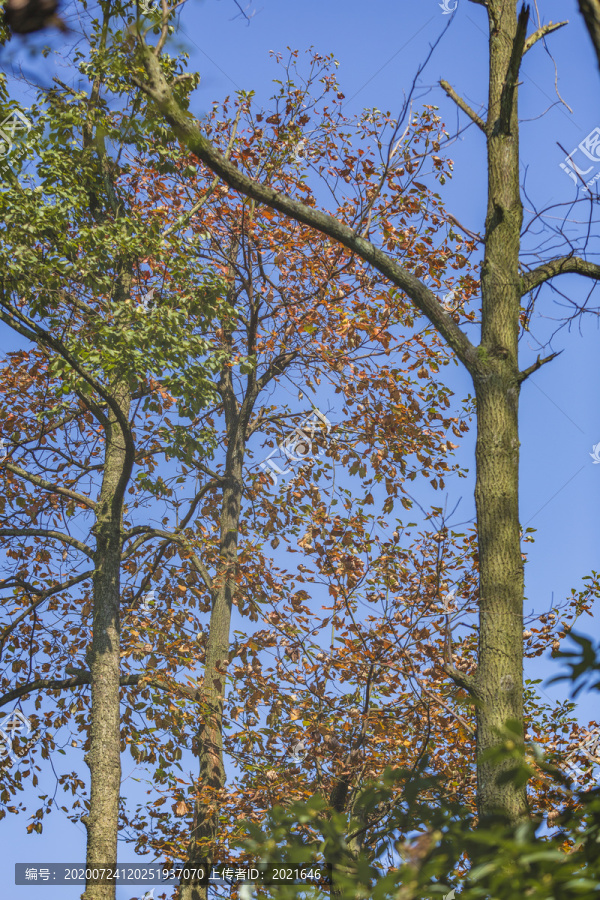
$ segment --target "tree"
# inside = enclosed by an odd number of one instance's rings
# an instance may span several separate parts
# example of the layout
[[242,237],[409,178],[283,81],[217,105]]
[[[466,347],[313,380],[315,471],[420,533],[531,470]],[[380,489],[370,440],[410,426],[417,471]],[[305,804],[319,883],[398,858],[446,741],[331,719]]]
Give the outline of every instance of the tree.
[[[299,623],[311,614],[303,577],[278,572],[261,548],[270,534],[275,548],[280,540],[294,541],[313,524],[314,511],[318,508],[322,529],[346,534],[345,541],[367,544],[370,521],[362,507],[373,503],[373,482],[385,483],[384,512],[391,512],[395,496],[406,492],[397,475],[412,479],[421,469],[439,487],[447,470],[447,429],[461,433],[461,423],[444,416],[448,392],[438,390],[433,378],[444,358],[434,337],[420,329],[413,334],[414,320],[393,292],[381,292],[377,282],[322,236],[305,229],[290,229],[287,219],[214,187],[211,173],[195,173],[183,162],[158,187],[160,205],[192,191],[189,251],[219,269],[227,282],[227,300],[234,313],[211,332],[211,343],[226,350],[227,362],[214,382],[218,401],[203,414],[198,424],[214,431],[211,443],[225,450],[211,466],[194,520],[185,515],[181,535],[201,561],[210,619],[202,634],[203,678],[198,680],[195,711],[167,712],[179,743],[189,745],[189,735],[199,759],[200,775],[190,792],[161,766],[154,780],[177,791],[176,812],[186,814],[190,798],[194,804],[189,867],[212,860],[219,847],[232,841],[232,820],[238,818],[257,791],[243,795],[244,783],[226,791],[224,748],[235,758],[249,757],[251,769],[272,784],[272,775],[264,764],[284,735],[277,721],[290,701],[262,679],[260,657],[266,648],[287,646],[292,659],[296,652],[287,635],[298,634]],[[345,511],[329,513],[318,483],[300,475],[275,502],[265,490],[270,478],[254,478],[245,469],[249,441],[258,430],[290,447],[285,431],[302,424],[301,413],[279,409],[262,396],[284,377],[308,393],[325,379],[342,399],[346,415],[353,409],[350,430],[334,428],[324,450],[332,460],[317,469],[328,490],[327,468],[338,459],[358,474],[357,512],[350,492],[336,490],[331,504],[345,503]],[[241,166],[278,165],[290,154],[278,141],[263,136],[263,126],[251,120],[241,132],[240,116],[251,116],[244,100],[235,118],[228,154]],[[336,627],[343,628],[343,589],[354,586],[360,564],[335,548],[340,563],[323,568],[335,601]],[[273,606],[264,630],[250,637],[241,633],[231,642],[232,615],[236,612],[256,622],[265,606]],[[251,725],[262,693],[272,705],[267,746],[252,749],[262,739]],[[433,140],[439,123],[426,111],[404,149],[409,157],[416,152],[412,144]],[[181,844],[178,824],[167,822],[168,813],[161,820],[162,831],[152,845],[172,851]],[[433,216],[420,187],[414,194],[405,218]],[[332,755],[325,791],[335,794],[345,745]],[[140,846],[148,845],[148,813],[141,809],[130,824],[138,830]],[[441,266],[421,244],[406,253],[436,272]],[[223,111],[213,110],[208,128],[217,136],[229,133]],[[243,710],[246,728],[228,741],[223,723],[233,724]],[[145,526],[134,533],[167,540],[167,532]],[[202,894],[203,886],[185,885],[182,896]],[[378,372],[372,360],[389,357],[397,339],[390,362]],[[326,67],[317,59],[313,78],[322,77]],[[281,172],[285,183],[298,180],[296,173]],[[348,321],[348,304],[356,308],[355,322]],[[427,380],[417,388],[412,372]],[[326,96],[334,85],[325,77]],[[336,802],[344,808],[347,799],[340,795]],[[375,448],[385,441],[386,455]],[[287,87],[278,100],[287,103]],[[408,460],[413,452],[418,456],[413,466]]]
[[[0,197],[5,233],[0,291],[0,320],[33,347],[8,356],[3,403],[3,433],[10,450],[1,468],[5,489],[0,537],[13,564],[1,586],[14,592],[14,604],[1,638],[12,673],[28,672],[28,682],[4,693],[3,704],[32,692],[71,689],[91,683],[91,721],[86,761],[90,769],[91,791],[85,823],[88,837],[87,860],[91,866],[116,862],[120,781],[120,693],[122,684],[137,684],[141,676],[121,680],[121,566],[131,552],[125,545],[126,494],[136,465],[153,469],[156,448],[135,436],[141,415],[163,414],[159,394],[177,385],[180,410],[191,417],[209,399],[211,358],[218,358],[203,336],[207,318],[224,305],[218,301],[219,281],[205,280],[202,271],[190,270],[176,238],[166,244],[156,222],[149,236],[136,189],[139,174],[108,159],[106,140],[120,141],[126,110],[107,116],[100,101],[101,78],[97,78],[85,102],[68,89],[52,91],[36,120],[41,186],[24,189],[15,175]],[[142,262],[151,248],[178,300],[147,316],[131,301],[134,286],[143,285],[148,274]],[[73,628],[67,659],[63,656],[64,624],[52,623],[52,642],[40,641],[40,613],[47,604],[51,613],[61,608]],[[46,677],[56,659],[63,664],[85,651],[85,664],[66,678]],[[86,900],[115,896],[112,884],[88,884]],[[183,458],[203,447],[192,440],[177,442],[171,452]],[[60,701],[47,723],[65,724],[64,703]],[[159,497],[165,487],[147,477],[142,486]],[[65,143],[63,135],[77,128],[81,140]],[[34,674],[33,666],[44,652],[50,656]],[[76,588],[85,592],[82,607],[72,593]],[[68,522],[76,515],[77,537],[72,534]],[[53,739],[47,738],[41,754],[46,755]],[[126,182],[128,190],[123,200],[118,191]]]
[[[267,477],[255,484],[242,472],[248,441],[260,426],[271,440],[285,438],[284,428],[301,424],[301,413],[256,407],[260,394],[301,362],[303,379],[314,386],[325,371],[333,387],[355,410],[354,432],[332,453],[358,471],[367,506],[370,481],[387,483],[385,509],[405,490],[392,480],[398,470],[410,477],[422,471],[440,487],[449,469],[447,431],[462,424],[444,416],[448,391],[437,387],[433,377],[444,358],[434,334],[416,328],[407,306],[321,236],[306,230],[291,236],[267,208],[256,212],[251,201],[233,202],[204,172],[185,208],[194,168],[162,135],[150,166],[145,145],[156,134],[147,118],[129,119],[139,97],[110,113],[103,104],[113,88],[98,74],[88,95],[61,86],[42,96],[44,112],[35,111],[42,185],[23,189],[17,174],[1,196],[6,232],[0,319],[33,346],[10,356],[5,367],[4,434],[11,449],[2,469],[7,483],[2,540],[15,569],[1,584],[13,592],[2,636],[8,672],[1,704],[34,694],[39,709],[47,693],[79,691],[74,704],[61,699],[44,714],[46,727],[61,727],[74,718],[83,739],[92,782],[89,802],[76,772],[62,781],[78,795],[73,812],[85,804],[89,867],[116,860],[121,743],[128,742],[139,759],[141,739],[164,792],[179,790],[176,776],[165,770],[182,755],[175,741],[193,721],[201,774],[192,842],[214,847],[217,824],[209,801],[225,789],[222,745],[224,688],[233,605],[253,619],[270,569],[265,559],[258,583],[250,550],[239,550],[244,490],[261,516],[265,532],[308,524],[298,488],[288,489],[288,505],[271,503],[264,493]],[[186,618],[203,627],[181,598],[189,591],[200,612],[210,608],[210,623],[200,643],[205,678],[190,685],[168,675],[184,664],[193,672],[198,652],[184,626]],[[145,622],[146,640],[130,615],[149,586],[172,600],[161,629]],[[225,134],[239,165],[278,151],[276,143],[262,147],[258,130],[236,139],[214,116],[215,133]],[[171,716],[172,739],[162,749],[131,722],[141,705],[161,725]],[[430,218],[435,233],[435,199],[418,187],[406,215]],[[426,111],[404,149],[434,139],[440,123]],[[172,496],[174,485],[194,472],[201,478],[186,506]],[[169,516],[158,527],[137,518],[149,501],[156,507],[166,499]],[[394,363],[375,375],[372,359],[390,356],[390,340],[407,326],[410,332],[394,350]],[[439,279],[440,262],[427,258],[427,244],[417,244],[413,259]],[[155,470],[160,456],[178,461],[172,486]],[[113,885],[89,883],[85,898],[113,897]],[[218,444],[227,448],[222,465],[209,466],[210,453]],[[51,803],[45,802],[29,827],[39,830]],[[344,516],[329,517],[323,504],[322,520],[344,530]],[[55,741],[46,731],[39,746],[44,757]],[[307,500],[318,496],[307,478],[300,489]],[[90,730],[85,718],[88,685],[92,686]],[[194,708],[178,718],[175,704],[183,702]],[[299,615],[303,597],[292,595],[293,614]],[[20,777],[8,781],[7,797],[19,788]],[[370,480],[363,456],[374,451]],[[357,321],[348,322],[347,303],[355,305]],[[341,581],[355,578],[345,560]],[[165,692],[164,710],[150,690]],[[161,280],[160,297],[145,288]],[[232,648],[247,658],[248,642]],[[107,34],[100,28],[99,47],[106,48]],[[387,442],[389,461],[375,447]],[[168,410],[177,404],[177,422],[170,421]],[[80,137],[64,147],[65,132]],[[303,309],[308,297],[314,301],[309,316]],[[210,234],[210,253],[199,249]],[[165,582],[178,578],[175,593]],[[39,639],[48,627],[52,640]]]
[[[453,648],[439,596],[446,590],[442,565],[450,551],[446,522],[438,510],[434,532],[417,535],[417,548],[369,536],[373,492],[388,514],[397,496],[410,505],[404,480],[421,472],[441,486],[447,470],[448,430],[462,425],[445,415],[448,394],[432,377],[446,358],[436,336],[380,274],[371,272],[359,257],[308,227],[294,230],[286,211],[276,216],[267,205],[233,196],[204,169],[198,174],[164,129],[151,130],[146,110],[133,117],[137,94],[125,111],[101,120],[90,150],[90,182],[103,184],[102,200],[112,210],[102,256],[83,287],[87,308],[76,305],[35,334],[51,360],[49,374],[25,359],[21,379],[54,396],[72,363],[51,341],[52,331],[64,329],[85,360],[124,379],[100,385],[148,402],[143,415],[126,423],[147,436],[132,465],[144,497],[168,498],[170,490],[153,460],[160,454],[178,459],[174,482],[195,471],[203,480],[186,508],[178,498],[167,504],[171,519],[157,528],[127,509],[106,483],[123,519],[119,532],[110,516],[111,608],[98,589],[94,607],[110,616],[118,599],[134,602],[151,583],[170,604],[161,625],[147,624],[148,641],[134,625],[118,636],[127,662],[120,673],[115,637],[105,657],[113,683],[93,699],[107,702],[112,757],[91,760],[97,773],[110,769],[110,792],[104,792],[88,861],[95,863],[98,838],[116,842],[118,787],[114,769],[119,737],[129,742],[138,758],[143,737],[164,802],[177,791],[175,813],[187,813],[187,782],[168,769],[190,732],[200,761],[200,779],[191,794],[195,804],[190,860],[214,853],[217,840],[231,839],[213,803],[222,797],[236,814],[260,798],[260,816],[290,787],[306,792],[291,772],[279,780],[268,766],[274,744],[292,737],[276,718],[282,710],[315,723],[330,700],[322,680],[348,682],[345,698],[306,738],[330,815],[358,816],[364,766],[376,777],[386,752],[411,760],[420,753],[418,723],[424,709],[430,714],[434,732],[441,734],[450,716],[471,739],[460,691],[446,691],[440,657],[460,689],[471,686],[471,640]],[[403,138],[392,123],[394,149],[403,161],[402,182],[387,159],[379,169],[373,154],[352,153],[339,118],[323,115],[318,167],[337,167],[341,180],[354,184],[356,197],[338,196],[336,215],[361,235],[381,225],[388,249],[401,256],[408,281],[426,301],[435,296],[423,280],[447,289],[446,266],[461,270],[462,305],[436,304],[450,333],[475,316],[463,306],[478,288],[465,259],[473,244],[445,230],[450,221],[435,196],[415,179],[430,150],[439,152],[439,121],[426,109]],[[323,489],[304,472],[273,502],[265,493],[269,478],[255,479],[243,471],[249,440],[260,428],[273,443],[287,437],[286,428],[301,425],[306,409],[281,411],[260,394],[292,370],[302,365],[302,388],[318,386],[324,372],[344,402],[350,435],[334,428],[329,440],[316,428],[312,443],[325,453],[315,470],[321,479],[338,458],[358,474],[360,503],[333,514],[318,491]],[[239,136],[237,123],[211,117],[206,131],[239,173],[266,172],[278,197],[299,191],[312,215],[316,199],[290,166],[307,93],[289,97],[287,88],[280,94],[267,141],[262,117]],[[311,670],[302,654],[313,630],[303,580],[277,571],[262,549],[266,535],[297,535],[332,597],[334,611],[317,622],[321,633],[332,624],[345,650]],[[113,286],[102,272],[117,240],[126,283],[135,276],[147,288],[145,265],[162,274],[170,292],[153,313],[133,315],[122,296],[116,310],[105,304]],[[413,636],[430,637],[419,616],[434,609],[439,637],[432,648],[419,649],[419,662],[439,666],[415,706],[403,683],[412,675],[403,647],[389,647],[400,625]],[[73,194],[71,168],[87,172],[78,157],[63,159],[55,147],[51,157],[72,212],[99,208],[97,189]],[[30,255],[8,283],[7,317],[13,322],[18,283],[58,290],[51,256],[47,271],[38,272]],[[148,133],[158,143],[154,165],[134,159],[121,171],[98,137],[105,128],[121,152],[131,130],[136,151],[143,157]],[[243,777],[244,796],[227,795],[222,751],[252,748],[259,747]],[[224,732],[227,669],[242,689],[245,729],[230,741]],[[233,607],[256,622],[265,604],[265,587],[286,609],[271,609],[269,623],[258,635],[230,637]],[[15,259],[31,244],[30,223],[37,220],[35,197],[27,194],[25,211],[9,217]],[[392,592],[391,606],[367,629],[351,621],[363,575],[367,602],[382,602],[381,593]],[[16,687],[19,697],[34,689],[70,689],[88,684],[104,672],[81,669],[74,679],[42,679]],[[52,98],[62,109],[56,130],[87,117],[91,98],[78,96],[68,105],[63,94]],[[136,704],[171,732],[165,747],[133,724],[131,711]],[[282,688],[271,692],[261,670],[260,651],[278,646]],[[260,699],[271,703],[270,746],[257,735],[249,716]],[[221,281],[205,296],[193,267],[202,258],[220,268]],[[96,259],[98,231],[70,251],[69,260]],[[359,127],[376,142],[387,117],[370,116]],[[408,331],[400,347],[409,359],[389,360],[395,329]],[[367,557],[376,546],[380,571],[371,570],[347,548],[354,545]],[[82,405],[74,421],[90,443],[96,438]],[[167,815],[160,820],[169,850],[181,845]],[[175,62],[163,58],[182,100],[184,79]],[[31,550],[22,528],[17,547],[20,573]],[[117,731],[119,687],[127,688],[124,729]],[[73,376],[63,381],[104,412],[104,397],[86,396]],[[471,792],[470,771],[463,758],[458,795]],[[151,419],[177,404],[179,420],[160,424]],[[392,722],[389,706],[406,701],[406,721]],[[375,829],[382,810],[362,818],[358,832]],[[37,439],[32,399],[22,426]],[[227,450],[217,465],[209,465],[209,450],[219,443]],[[122,194],[132,200],[127,216],[109,201]],[[465,595],[471,600],[475,571],[464,567]],[[186,317],[191,315],[200,333],[187,345]],[[40,587],[15,584],[21,604]],[[500,678],[499,689],[514,694],[516,683],[508,673]],[[140,846],[148,846],[147,821],[137,820]],[[478,561],[469,535],[461,548],[475,565]],[[37,628],[25,629],[17,649],[21,654]],[[292,683],[305,678],[307,693],[298,701]],[[84,441],[78,437],[68,463],[75,466]],[[195,642],[186,630],[186,618],[203,633]],[[331,737],[342,722],[346,738],[335,746]],[[444,160],[433,157],[440,181],[447,175]],[[213,406],[199,412],[193,398],[212,399]],[[514,766],[514,759],[498,758],[488,768]],[[119,466],[118,442],[105,473]],[[89,896],[110,896],[109,890],[88,886]],[[191,441],[187,428],[201,429],[202,443]],[[200,290],[203,303],[200,317],[191,295]],[[204,362],[217,349],[211,378]],[[384,734],[373,728],[380,717],[388,717]],[[412,620],[403,606],[423,604]],[[197,662],[204,662],[204,681],[194,677]],[[401,743],[402,724],[410,731],[409,747]],[[99,357],[86,349],[93,338],[100,346]],[[181,894],[197,897],[196,885],[188,885]],[[100,107],[105,95],[99,89],[91,96]],[[36,495],[23,516],[35,516]],[[133,665],[151,653],[142,673]],[[432,763],[444,772],[443,751]],[[405,461],[412,451],[418,458],[412,469]],[[509,782],[507,791],[523,792],[520,784]],[[63,219],[50,228],[68,232]],[[416,389],[414,374],[429,381]],[[372,488],[385,484],[384,500]],[[413,219],[427,222],[421,235]],[[24,197],[16,184],[10,199]],[[209,627],[199,616],[210,610]],[[146,220],[155,222],[148,240]],[[326,81],[330,99],[337,87]],[[143,570],[143,587],[133,583]]]
[[[567,252],[527,271],[519,263],[523,214],[519,178],[518,76],[522,60],[541,38],[565,24],[539,24],[529,36],[529,7],[497,0],[473,1],[484,7],[490,24],[489,99],[486,117],[479,116],[445,81],[440,85],[484,135],[488,167],[488,207],[483,238],[484,257],[481,269],[481,340],[477,346],[424,282],[396,259],[383,206],[375,216],[369,197],[352,220],[317,209],[272,184],[268,175],[255,180],[223,158],[207,138],[200,123],[177,102],[160,60],[162,38],[152,47],[138,31],[135,51],[146,72],[145,79],[130,72],[130,81],[144,91],[176,135],[196,157],[234,189],[328,236],[365,261],[402,291],[439,332],[472,379],[477,404],[476,499],[478,536],[480,629],[476,672],[468,677],[455,670],[448,669],[456,683],[467,690],[477,705],[478,810],[481,821],[499,815],[515,822],[527,816],[526,786],[502,778],[509,763],[489,756],[502,742],[505,723],[513,723],[518,745],[523,744],[523,576],[518,505],[518,474],[519,452],[518,417],[519,395],[523,383],[556,354],[519,367],[518,339],[524,316],[521,299],[553,278],[573,272],[595,280],[600,273],[598,265]],[[350,177],[347,159],[323,173],[329,177]],[[378,230],[385,250],[368,238]],[[515,686],[510,691],[501,691],[502,680]],[[294,125],[290,116],[286,121],[288,132]],[[392,143],[385,170],[391,166]],[[161,32],[166,34],[166,11]]]

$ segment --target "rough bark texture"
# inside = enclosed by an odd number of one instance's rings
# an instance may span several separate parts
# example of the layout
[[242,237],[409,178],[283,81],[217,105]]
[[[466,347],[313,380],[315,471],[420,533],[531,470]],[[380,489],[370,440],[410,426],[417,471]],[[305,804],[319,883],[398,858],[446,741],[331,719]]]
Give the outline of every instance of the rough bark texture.
[[485,233],[485,253],[481,279],[482,303],[482,339],[478,352],[481,359],[473,376],[477,405],[476,492],[480,577],[480,628],[476,692],[479,702],[477,710],[478,808],[482,819],[499,812],[515,821],[526,813],[525,788],[517,788],[510,782],[500,785],[497,780],[504,767],[480,760],[483,753],[498,745],[498,732],[508,719],[516,721],[522,730],[523,711],[522,688],[523,627],[522,616],[524,581],[519,522],[519,443],[518,420],[519,382],[518,349],[520,302],[519,254],[522,211],[519,182],[519,156],[517,94],[518,68],[512,68],[515,56],[520,64],[519,42],[527,21],[517,22],[516,4],[494,2],[489,5],[490,27],[490,70],[487,133],[488,171],[488,202]]
[[[246,431],[258,389],[252,375],[243,405],[238,406],[230,369],[226,367],[221,374],[219,389],[223,404],[227,434],[227,451],[220,520],[220,547],[219,560],[213,581],[212,606],[206,650],[199,725],[196,738],[199,750],[199,790],[207,792],[208,797],[196,803],[187,866],[192,869],[212,864],[218,831],[219,793],[225,785],[222,733],[226,678],[229,656],[231,614],[237,583],[238,539],[243,491],[243,464],[245,449]],[[180,900],[207,900],[208,888],[191,879],[188,884],[181,884]],[[232,253],[232,259],[237,251],[234,247]]]
[[[117,864],[118,814],[121,772],[120,759],[120,630],[119,615],[122,532],[122,508],[124,489],[131,470],[132,456],[115,413],[111,410],[106,431],[105,464],[95,526],[96,550],[93,584],[94,602],[92,647],[88,657],[92,682],[92,715],[89,751],[85,757],[91,776],[90,811],[83,820],[87,830],[86,867],[104,867]],[[115,900],[115,883],[103,885],[88,884],[81,900]],[[113,393],[123,418],[127,420],[130,403],[129,391],[123,388]]]
[[583,16],[595,49],[597,55],[599,66],[600,64],[600,0],[579,0],[579,7]]
[[[237,560],[237,539],[242,492],[241,469],[236,460],[232,473],[232,485],[224,490],[221,518],[221,566],[215,580],[220,581],[214,593],[206,655],[204,681],[202,692],[201,719],[197,734],[199,750],[199,785],[201,790],[208,790],[213,802],[197,802],[194,814],[194,825],[188,855],[188,865],[191,869],[212,864],[218,828],[218,793],[225,785],[222,736],[222,721],[229,650],[229,636]],[[181,900],[207,900],[207,887],[193,881],[181,887]]]

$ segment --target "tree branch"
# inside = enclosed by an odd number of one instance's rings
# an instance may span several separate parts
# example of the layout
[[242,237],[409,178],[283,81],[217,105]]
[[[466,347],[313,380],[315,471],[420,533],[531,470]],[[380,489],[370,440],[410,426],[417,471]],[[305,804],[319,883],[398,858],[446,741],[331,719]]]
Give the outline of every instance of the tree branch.
[[63,583],[43,591],[38,591],[32,586],[26,584],[21,586],[26,590],[40,595],[38,599],[29,604],[23,612],[0,632],[0,659],[1,657],[5,641],[8,636],[20,622],[36,609],[42,603],[54,594],[67,589],[93,576],[93,570],[87,570],[87,571]]
[[37,536],[55,539],[74,547],[92,559],[94,558],[94,551],[83,542],[60,532],[46,529],[26,528],[0,528],[0,537],[14,537]]
[[440,85],[446,93],[456,104],[462,111],[466,113],[477,126],[481,129],[484,134],[487,134],[487,125],[484,121],[456,92],[446,80],[440,80]]
[[326,235],[347,248],[372,265],[409,297],[413,303],[429,320],[447,342],[469,371],[477,371],[479,360],[474,346],[452,317],[446,313],[433,292],[419,279],[407,271],[371,242],[357,235],[352,228],[332,216],[281,193],[269,186],[255,181],[247,176],[225,158],[202,133],[200,125],[189,112],[178,105],[164,76],[160,62],[152,49],[138,36],[140,52],[148,78],[144,83],[132,75],[133,82],[145,92],[171,127],[178,138],[200,160],[233,188],[260,203],[277,210],[285,215]]
[[523,55],[525,55],[537,42],[548,34],[551,33],[568,24],[567,20],[557,23],[553,23],[551,22],[546,25],[542,26],[533,33],[525,42],[523,50]]
[[564,256],[547,262],[521,277],[521,296],[525,295],[536,287],[557,275],[570,273],[579,274],[600,281],[600,265],[572,256]]
[[[219,181],[219,176],[215,176],[204,196],[187,212],[183,214],[171,225],[164,230],[161,236],[161,241],[165,241],[166,238],[180,227],[190,222],[193,217],[206,203],[216,188]],[[224,156],[225,160],[229,160],[230,155],[235,139],[242,111],[241,106],[236,114],[232,130]],[[193,77],[188,72],[185,77]],[[178,79],[176,78],[173,83],[176,83]]]
[[500,101],[499,130],[506,135],[510,133],[513,114],[514,99],[521,63],[523,57],[530,11],[528,5],[523,5],[519,13],[511,55],[508,65]]
[[539,369],[545,364],[551,361],[564,351],[558,351],[542,359],[538,354],[537,361],[519,374],[518,380],[521,385],[529,376]]
[[466,690],[471,696],[476,697],[476,683],[474,677],[462,672],[454,665],[452,649],[452,631],[450,623],[450,616],[446,612],[446,628],[444,644],[444,661],[443,668],[446,674],[459,686]]
[[[91,673],[86,670],[78,669],[68,665],[65,670],[67,674],[71,673],[72,677],[65,679],[41,679],[21,685],[0,697],[0,707],[5,705],[23,696],[39,690],[64,690],[86,685],[92,683]],[[193,700],[197,698],[197,690],[177,683],[173,683],[154,676],[149,679],[145,673],[120,676],[119,683],[121,687],[141,686],[142,687],[148,686],[168,692],[179,692],[188,699]]]
[[96,502],[87,497],[67,488],[61,488],[35,475],[29,473],[25,470],[11,463],[6,463],[5,468],[33,484],[51,492],[75,500],[93,510],[96,508]]
[[212,579],[207,569],[191,548],[183,535],[154,528],[150,526],[134,526],[123,536],[127,539],[138,534],[145,534],[158,537],[168,541],[172,541],[190,552],[190,558],[192,562],[201,576],[208,590],[213,591]]
[[0,296],[0,319],[11,328],[37,345],[41,345],[58,353],[81,378],[100,395],[114,415],[121,430],[128,455],[135,457],[135,450],[129,422],[122,412],[119,404],[100,382],[86,372],[63,342],[38,325],[31,319],[12,307]]

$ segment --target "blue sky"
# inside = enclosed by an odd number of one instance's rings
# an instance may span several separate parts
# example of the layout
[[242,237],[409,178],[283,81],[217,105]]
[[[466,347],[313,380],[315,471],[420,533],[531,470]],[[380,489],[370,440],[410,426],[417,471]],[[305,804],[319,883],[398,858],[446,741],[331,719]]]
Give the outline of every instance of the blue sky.
[[[484,108],[487,97],[487,21],[483,7],[461,0],[454,16],[444,15],[437,0],[416,2],[339,0],[257,0],[249,5],[250,23],[239,16],[232,0],[189,0],[182,14],[182,38],[202,79],[191,109],[199,116],[236,89],[256,90],[256,105],[267,104],[278,71],[268,52],[313,47],[322,54],[333,53],[339,61],[338,79],[346,97],[345,110],[349,115],[370,107],[398,112],[417,68],[443,29],[450,25],[421,79],[417,96],[420,102],[437,104],[450,132],[468,123],[437,85],[440,78],[448,80],[476,111]],[[598,562],[597,508],[600,471],[589,456],[593,445],[600,441],[597,317],[590,315],[557,332],[548,349],[539,348],[534,339],[547,340],[565,315],[548,288],[543,289],[531,331],[522,342],[522,368],[554,349],[565,351],[524,384],[521,400],[521,522],[538,530],[526,568],[526,610],[541,611],[562,600]],[[574,1],[541,3],[545,22],[569,19],[570,25],[547,38],[548,51],[539,43],[524,59],[521,92],[521,158],[527,187],[526,212],[569,203],[581,196],[559,164],[600,122],[600,79],[596,59]],[[40,896],[41,887],[10,887],[13,861],[82,861],[85,853],[85,831],[56,815],[40,836],[25,836],[25,821],[4,820],[1,826],[5,861],[3,896],[25,900]],[[485,149],[482,135],[471,125],[447,152],[454,160],[455,176],[443,191],[445,205],[466,227],[479,232],[485,217]],[[26,74],[44,73],[44,80],[65,71],[58,56],[73,50],[78,38],[74,3],[63,11],[75,33],[51,39],[56,54],[43,61],[30,52],[42,44],[39,37],[4,54],[4,71],[21,64]],[[544,244],[550,227],[567,211],[569,234],[574,241],[583,233],[589,206],[582,202],[569,210],[567,206],[552,209],[538,221],[530,249]],[[448,506],[462,496],[461,520],[473,516],[472,482],[461,481]],[[559,285],[570,299],[583,301],[591,285],[566,275]],[[472,391],[469,381],[458,368],[445,368],[459,399]],[[538,660],[527,665],[530,677],[548,677],[556,672],[556,664]],[[77,898],[81,889],[45,888],[43,898]],[[596,717],[594,699],[582,697],[579,711],[583,721]],[[33,92],[11,81],[11,92],[26,106],[33,101]],[[473,441],[466,439],[459,460],[472,468]],[[592,633],[592,621],[588,617],[579,623],[579,630]],[[543,688],[549,696],[565,696],[564,688]],[[133,890],[118,889],[118,900],[134,896]],[[10,346],[11,336],[3,333],[0,337],[3,348]],[[597,237],[591,237],[588,250],[596,252]],[[125,849],[122,860],[133,860],[135,855]]]

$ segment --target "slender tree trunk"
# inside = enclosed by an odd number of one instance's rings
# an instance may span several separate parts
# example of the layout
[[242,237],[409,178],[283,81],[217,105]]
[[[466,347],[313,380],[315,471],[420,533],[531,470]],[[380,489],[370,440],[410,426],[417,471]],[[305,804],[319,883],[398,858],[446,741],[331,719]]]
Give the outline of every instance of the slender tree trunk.
[[[206,651],[203,686],[200,693],[201,707],[197,741],[199,749],[199,783],[201,791],[207,791],[207,796],[196,802],[193,829],[188,852],[187,866],[192,869],[212,865],[218,831],[219,793],[225,786],[222,733],[226,678],[229,656],[231,614],[236,584],[238,545],[238,535],[243,485],[242,481],[245,425],[241,427],[237,422],[235,430],[237,434],[231,443],[227,463],[227,483],[223,492],[220,526],[220,560],[213,584],[213,600]],[[190,879],[188,883],[181,885],[180,900],[207,900],[207,887],[195,879]]]
[[[93,581],[94,606],[92,647],[88,657],[92,678],[92,715],[89,750],[85,758],[91,774],[90,811],[83,819],[87,829],[86,867],[90,868],[116,865],[121,771],[120,760],[120,627],[119,614],[122,535],[122,506],[124,490],[132,465],[132,454],[128,451],[125,438],[114,413],[110,411],[106,437],[105,464],[95,526],[96,546],[95,569]],[[81,900],[115,900],[115,883],[103,885],[88,883]],[[124,418],[129,417],[130,397],[125,387],[113,392]]]
[[482,300],[482,334],[478,364],[473,374],[477,406],[476,493],[480,578],[480,622],[478,667],[476,676],[477,714],[477,743],[478,811],[482,820],[501,812],[513,822],[526,814],[526,790],[511,783],[498,784],[498,777],[507,766],[481,760],[481,755],[498,744],[498,732],[509,719],[517,723],[522,743],[523,702],[522,693],[523,624],[522,619],[524,577],[519,524],[519,448],[518,415],[519,388],[518,343],[520,306],[519,252],[522,215],[519,181],[519,159],[517,86],[510,97],[511,53],[520,41],[515,2],[490,2],[490,74],[488,128],[488,202],[485,237],[485,254],[481,280]]

